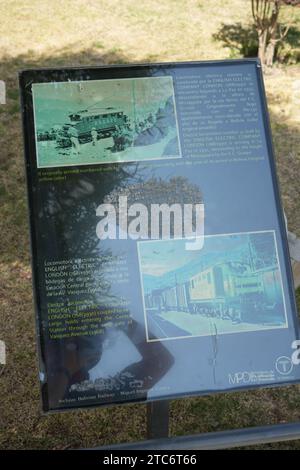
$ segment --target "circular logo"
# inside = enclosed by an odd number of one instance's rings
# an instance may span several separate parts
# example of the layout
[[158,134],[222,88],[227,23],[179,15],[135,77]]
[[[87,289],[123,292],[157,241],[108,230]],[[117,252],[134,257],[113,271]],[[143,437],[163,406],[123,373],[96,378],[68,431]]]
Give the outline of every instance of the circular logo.
[[291,358],[290,358],[286,356],[280,356],[282,357],[278,357],[275,364],[275,367],[278,373],[282,375],[289,375],[293,368],[293,364]]

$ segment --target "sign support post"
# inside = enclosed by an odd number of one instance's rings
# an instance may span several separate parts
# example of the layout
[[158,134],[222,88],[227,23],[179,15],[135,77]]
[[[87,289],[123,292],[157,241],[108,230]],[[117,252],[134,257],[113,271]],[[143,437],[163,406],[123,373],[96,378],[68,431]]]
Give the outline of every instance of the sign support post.
[[152,439],[169,438],[169,400],[161,400],[159,401],[151,402],[147,404],[147,439]]

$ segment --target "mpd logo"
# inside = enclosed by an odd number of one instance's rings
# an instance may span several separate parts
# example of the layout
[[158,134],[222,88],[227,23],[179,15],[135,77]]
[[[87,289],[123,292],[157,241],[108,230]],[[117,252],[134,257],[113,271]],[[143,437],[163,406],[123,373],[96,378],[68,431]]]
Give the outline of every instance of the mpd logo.
[[237,372],[233,374],[229,374],[229,383],[233,385],[237,385],[241,383],[248,383],[255,382],[256,380],[255,374],[250,372],[244,371],[240,372]]
[[237,372],[233,374],[228,374],[229,383],[232,385],[247,384],[257,383],[270,382],[274,381],[275,377],[274,378],[274,373],[271,369],[270,371],[243,371]]

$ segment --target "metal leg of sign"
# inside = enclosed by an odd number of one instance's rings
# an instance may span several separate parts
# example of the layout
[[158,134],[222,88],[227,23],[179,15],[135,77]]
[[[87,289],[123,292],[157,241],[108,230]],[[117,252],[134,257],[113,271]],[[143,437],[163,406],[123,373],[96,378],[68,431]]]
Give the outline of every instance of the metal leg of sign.
[[168,438],[169,434],[169,401],[165,400],[159,401],[151,402],[147,404],[147,439],[153,439]]

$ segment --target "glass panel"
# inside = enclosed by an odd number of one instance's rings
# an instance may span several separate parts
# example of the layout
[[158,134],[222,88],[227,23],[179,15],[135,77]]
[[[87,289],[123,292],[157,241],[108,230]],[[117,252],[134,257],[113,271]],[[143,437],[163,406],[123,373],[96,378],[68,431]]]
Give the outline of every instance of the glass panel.
[[40,345],[40,375],[44,411],[202,394],[253,387],[284,384],[299,381],[299,367],[292,362],[293,342],[298,338],[298,327],[284,222],[278,192],[260,66],[257,60],[49,70],[30,70],[22,72],[20,79],[22,91],[37,322]]

